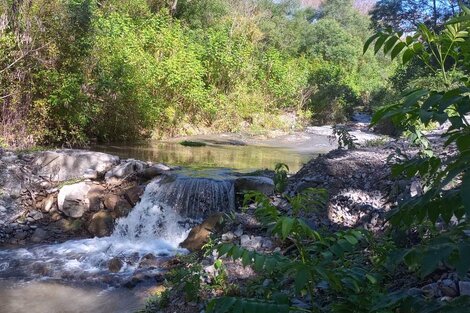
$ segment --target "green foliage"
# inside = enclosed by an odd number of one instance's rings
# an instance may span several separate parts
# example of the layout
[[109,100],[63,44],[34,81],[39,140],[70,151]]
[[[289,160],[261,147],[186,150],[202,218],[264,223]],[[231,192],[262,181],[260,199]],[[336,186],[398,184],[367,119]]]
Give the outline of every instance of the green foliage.
[[348,130],[345,126],[338,125],[334,125],[333,128],[333,135],[337,140],[339,149],[345,148],[352,149],[356,148],[357,143],[356,142],[357,140],[355,136],[350,134]]
[[284,191],[287,186],[288,180],[289,167],[286,164],[282,163],[277,163],[275,167],[274,181],[275,187],[276,192],[281,193]]
[[8,1],[1,2],[0,57],[0,93],[2,136],[7,145],[23,148],[36,144],[75,146],[85,145],[91,138],[101,141],[120,141],[153,136],[159,137],[188,134],[201,127],[219,131],[234,131],[247,130],[255,132],[268,128],[292,129],[279,117],[283,111],[312,116],[306,110],[312,111],[314,119],[319,123],[344,120],[355,105],[368,105],[371,94],[384,86],[384,79],[389,73],[389,62],[369,54],[363,56],[360,52],[368,26],[368,18],[354,9],[351,2],[346,6],[336,1],[325,2],[324,14],[319,15],[290,1],[198,1],[182,1],[111,0],[98,3],[94,0],[21,1],[18,5]]
[[[349,260],[356,254],[357,249],[365,238],[363,232],[352,230],[323,235],[309,227],[300,216],[308,210],[317,210],[325,205],[326,195],[325,190],[311,189],[290,199],[293,209],[293,216],[285,215],[272,205],[267,197],[259,193],[250,193],[245,196],[246,203],[254,201],[257,205],[255,216],[266,227],[269,234],[291,244],[293,248],[291,253],[285,254],[276,253],[266,254],[245,249],[233,244],[222,244],[217,247],[219,255],[241,260],[244,266],[250,265],[258,272],[268,276],[275,281],[275,285],[284,285],[284,289],[288,289],[285,284],[292,281],[294,288],[291,292],[274,292],[264,299],[222,297],[209,301],[208,312],[269,312],[274,311],[279,312],[304,311],[319,312],[320,308],[313,301],[321,288],[325,292],[334,292],[349,295],[346,299],[332,304],[331,308],[336,312],[345,312],[344,308],[352,303],[356,305],[354,313],[369,306],[371,298],[363,299],[370,290],[368,286],[377,284],[379,278],[363,268],[351,264]],[[312,303],[310,310],[298,306],[290,300],[296,296],[302,297],[307,295],[311,298]],[[357,295],[356,299],[351,294]]]
[[[469,240],[463,231],[468,227],[468,215],[470,211],[469,193],[470,129],[466,116],[470,111],[470,103],[467,74],[456,81],[452,80],[455,72],[466,73],[469,53],[468,34],[470,27],[469,9],[464,7],[462,15],[446,23],[441,33],[436,33],[424,25],[420,25],[413,36],[402,37],[401,33],[385,32],[378,33],[370,38],[365,46],[365,51],[375,40],[374,51],[382,50],[393,58],[401,58],[404,63],[409,62],[414,58],[418,59],[432,72],[441,79],[443,88],[435,89],[415,89],[404,94],[402,102],[379,110],[373,119],[373,124],[382,119],[389,118],[409,132],[411,141],[420,147],[420,152],[414,158],[404,158],[400,153],[396,157],[397,164],[393,168],[394,174],[409,177],[419,175],[424,179],[425,193],[405,201],[390,214],[390,221],[394,226],[406,229],[418,225],[429,225],[426,234],[419,245],[402,251],[398,256],[411,268],[417,270],[422,276],[426,276],[444,264],[454,268],[463,276],[470,268],[468,261]],[[436,123],[449,125],[442,136],[446,146],[455,145],[457,149],[456,155],[450,160],[441,159],[433,150],[428,140],[417,126],[417,122],[426,125]],[[436,222],[443,222],[447,225],[444,231],[436,231]]]

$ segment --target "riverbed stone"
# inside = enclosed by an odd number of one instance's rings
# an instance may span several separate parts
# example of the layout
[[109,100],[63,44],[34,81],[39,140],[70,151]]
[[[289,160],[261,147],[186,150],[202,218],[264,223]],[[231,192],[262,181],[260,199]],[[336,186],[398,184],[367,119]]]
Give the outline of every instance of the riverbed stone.
[[81,182],[75,184],[67,185],[61,188],[58,195],[58,209],[67,216],[75,218],[80,218],[90,207],[90,201],[87,195],[91,188],[91,186],[85,182]]
[[111,235],[114,227],[114,220],[110,213],[106,211],[102,210],[102,211],[95,213],[92,217],[88,226],[88,231],[94,236],[99,237],[103,237]]
[[124,264],[122,260],[118,257],[113,257],[108,263],[108,268],[110,272],[115,273],[119,272],[122,268]]
[[216,232],[220,230],[222,221],[223,219],[222,214],[218,213],[210,216],[202,223],[192,228],[188,236],[180,245],[182,248],[186,248],[190,251],[197,251],[201,249],[207,241],[212,233]]
[[134,174],[141,172],[147,167],[146,163],[142,161],[130,159],[118,165],[106,172],[105,177],[106,182],[110,183],[114,183],[118,182],[123,179],[127,178]]
[[45,230],[41,228],[36,228],[31,238],[31,241],[35,243],[39,243],[43,241],[49,237],[49,233]]
[[34,172],[37,175],[52,181],[66,181],[72,179],[83,178],[86,174],[89,178],[89,174],[94,171],[97,173],[103,173],[107,171],[119,162],[119,157],[104,153],[81,150],[63,149],[65,150],[47,151],[38,153],[33,162]]
[[127,200],[131,205],[132,207],[136,205],[140,200],[142,195],[143,195],[145,188],[146,187],[142,186],[138,185],[140,186],[135,186],[130,188],[125,191],[124,195]]
[[272,195],[274,192],[274,181],[270,178],[258,176],[244,176],[238,177],[235,181],[235,188],[237,192],[248,191],[257,191],[262,193],[266,195]]

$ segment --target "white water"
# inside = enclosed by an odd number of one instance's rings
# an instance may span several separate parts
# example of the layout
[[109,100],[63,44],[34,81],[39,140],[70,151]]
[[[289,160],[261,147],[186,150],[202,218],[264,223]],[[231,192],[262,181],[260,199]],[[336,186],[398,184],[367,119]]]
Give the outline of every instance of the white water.
[[[161,204],[155,196],[161,187],[158,179],[148,185],[141,200],[128,216],[117,221],[113,234],[109,237],[67,241],[60,244],[34,246],[29,248],[12,249],[0,251],[0,278],[45,278],[80,280],[93,282],[101,280],[105,277],[111,277],[115,280],[121,278],[128,278],[136,269],[141,258],[150,252],[156,256],[172,256],[178,253],[185,253],[185,249],[179,249],[178,245],[186,237],[188,230],[182,226],[182,218],[172,209]],[[108,271],[108,261],[114,257],[118,257],[124,262],[124,266],[119,273],[113,274]]]

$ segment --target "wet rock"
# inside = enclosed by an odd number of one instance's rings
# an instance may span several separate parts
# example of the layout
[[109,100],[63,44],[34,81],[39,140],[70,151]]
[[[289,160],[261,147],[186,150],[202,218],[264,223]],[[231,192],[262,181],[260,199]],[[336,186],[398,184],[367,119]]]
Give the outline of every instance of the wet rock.
[[99,237],[103,237],[108,236],[112,233],[114,226],[114,220],[110,213],[106,211],[102,211],[95,213],[92,217],[87,229],[93,236]]
[[119,181],[139,172],[143,171],[147,164],[141,161],[131,159],[124,162],[115,167],[108,171],[105,175],[105,180],[109,183],[114,183]]
[[45,230],[41,228],[36,228],[31,238],[31,241],[35,243],[39,243],[43,241],[49,237],[50,236],[49,233]]
[[463,296],[470,296],[470,281],[459,281],[459,287],[460,295]]
[[90,207],[90,201],[87,196],[91,188],[91,186],[85,182],[81,182],[75,184],[67,185],[61,188],[58,195],[58,209],[67,216],[75,218],[80,218]]
[[167,172],[171,170],[171,168],[163,164],[156,164],[144,169],[137,174],[142,178],[146,180],[150,180]]
[[86,196],[88,198],[89,204],[89,210],[94,212],[98,211],[102,209],[102,200],[104,192],[105,192],[105,188],[101,185],[95,183],[90,185],[90,188]]
[[117,195],[108,195],[104,200],[104,204],[106,208],[107,209],[113,212],[113,216],[116,218],[127,216],[130,211],[132,208],[131,204],[127,201],[128,200],[123,199]]
[[145,188],[144,186],[135,186],[131,188],[130,188],[125,191],[124,195],[126,199],[131,205],[132,207],[136,205],[140,200],[141,197],[144,192]]
[[122,268],[124,264],[122,260],[120,258],[116,257],[113,257],[108,263],[108,268],[110,272],[115,273],[119,272]]
[[82,178],[90,173],[90,170],[99,173],[103,173],[110,169],[113,166],[118,163],[119,159],[118,157],[103,153],[80,150],[58,150],[56,151],[47,151],[38,153],[32,165],[35,167],[34,173],[39,176],[46,178],[53,181],[65,181],[77,178]]
[[14,236],[14,239],[17,240],[22,240],[28,237],[28,233],[24,231],[17,231]]
[[138,267],[140,269],[154,269],[162,267],[162,264],[168,260],[168,258],[160,258],[150,253],[141,258]]
[[235,188],[237,192],[248,191],[257,191],[262,193],[266,195],[270,195],[274,193],[274,183],[272,179],[266,177],[254,176],[244,176],[238,177],[235,181]]
[[190,251],[196,251],[200,250],[207,241],[211,233],[219,231],[223,219],[222,214],[218,213],[210,216],[201,224],[196,226],[192,228],[188,236],[180,245],[180,246],[189,250]]
[[46,263],[38,262],[36,262],[32,264],[31,271],[35,274],[42,276],[48,276],[50,273],[51,272],[49,267],[48,267]]

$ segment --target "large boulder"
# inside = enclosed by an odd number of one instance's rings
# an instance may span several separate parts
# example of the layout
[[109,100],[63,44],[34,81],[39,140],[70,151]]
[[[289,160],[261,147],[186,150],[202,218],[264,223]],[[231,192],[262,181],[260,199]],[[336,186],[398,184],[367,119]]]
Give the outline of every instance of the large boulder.
[[88,226],[88,230],[93,236],[98,237],[103,237],[111,235],[114,227],[114,220],[112,216],[109,212],[105,211],[96,212],[92,217]]
[[78,178],[88,178],[92,172],[101,174],[106,172],[119,162],[119,157],[103,153],[80,150],[57,150],[55,151],[47,151],[38,153],[33,161],[34,173],[51,181],[65,181]]
[[187,249],[192,252],[200,250],[207,242],[211,234],[220,230],[223,217],[222,213],[217,213],[210,216],[202,223],[192,228],[188,236],[180,245],[183,248]]
[[273,180],[269,178],[260,176],[240,176],[235,181],[235,188],[237,192],[246,191],[257,191],[262,193],[266,195],[272,195],[274,192],[274,188],[275,188]]
[[81,182],[75,184],[67,185],[61,188],[58,194],[58,210],[65,214],[67,216],[74,218],[78,218],[82,217],[85,212],[89,210],[90,206],[90,200],[88,197],[88,193],[91,189],[91,185],[85,182]]

